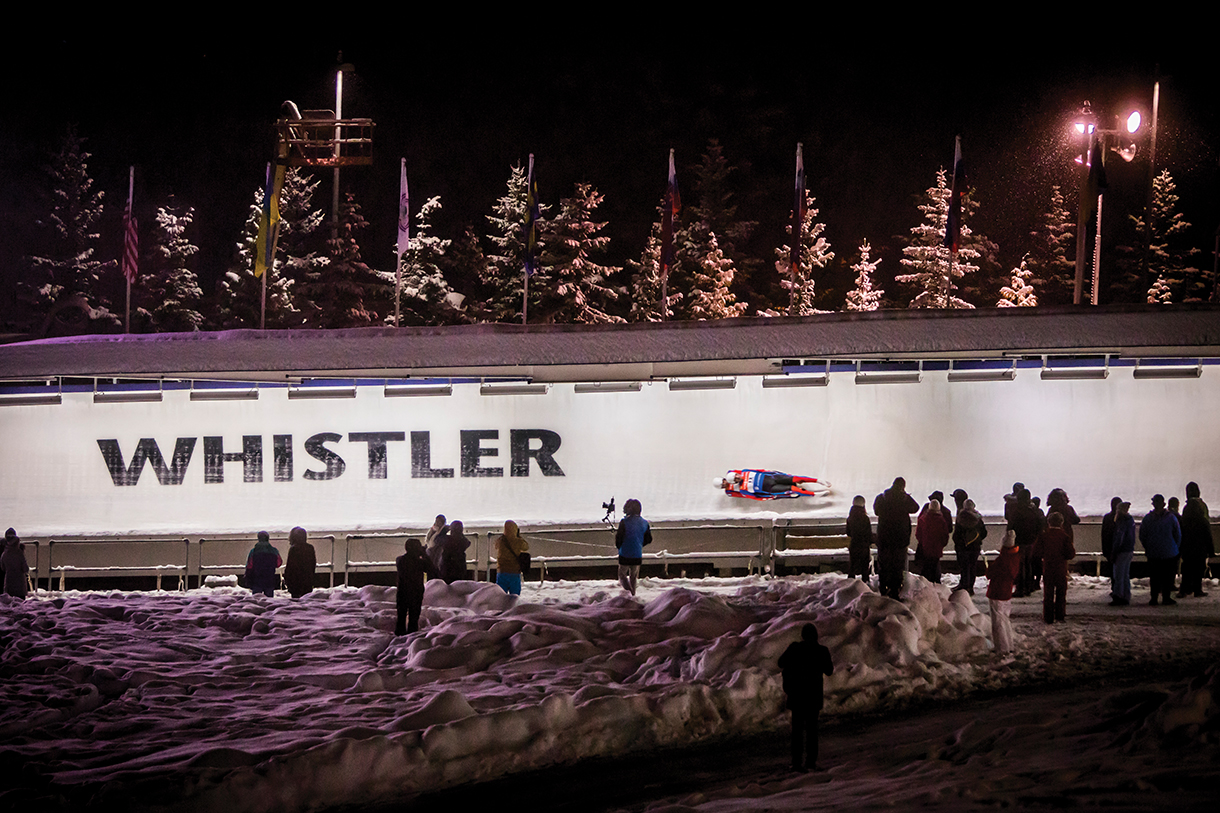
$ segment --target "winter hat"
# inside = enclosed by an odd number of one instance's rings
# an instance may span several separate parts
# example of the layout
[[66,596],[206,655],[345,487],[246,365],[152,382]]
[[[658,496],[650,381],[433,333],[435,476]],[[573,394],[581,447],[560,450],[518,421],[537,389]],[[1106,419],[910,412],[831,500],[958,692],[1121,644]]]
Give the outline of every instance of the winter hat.
[[261,531],[257,533],[257,538],[259,542],[269,542],[269,533],[265,531]]
[[852,505],[855,506],[864,507],[866,504],[865,498],[861,495],[856,495],[853,499]]
[[961,499],[963,501],[968,499],[968,493],[964,490],[959,488],[952,492],[950,496],[955,500]]
[[942,505],[944,501],[944,496],[942,491],[937,490],[931,493],[928,498],[930,500],[934,500]]
[[504,529],[503,533],[506,538],[511,539],[516,539],[519,535],[519,531],[517,523],[512,520],[507,520],[504,524]]
[[17,534],[14,528],[11,527],[6,530],[5,535],[5,540],[13,539],[17,538]]
[[1154,507],[1158,509],[1164,507],[1165,503],[1165,498],[1160,494],[1155,494],[1152,498],[1151,502]]
[[939,513],[941,508],[941,504],[939,500],[934,498],[931,498],[928,505],[929,509],[932,513]]
[[966,499],[963,505],[963,510],[966,511],[972,512],[976,510],[976,506],[973,500],[969,499]]
[[1189,499],[1198,498],[1201,496],[1200,488],[1197,483],[1192,481],[1186,485],[1185,489],[1187,498]]

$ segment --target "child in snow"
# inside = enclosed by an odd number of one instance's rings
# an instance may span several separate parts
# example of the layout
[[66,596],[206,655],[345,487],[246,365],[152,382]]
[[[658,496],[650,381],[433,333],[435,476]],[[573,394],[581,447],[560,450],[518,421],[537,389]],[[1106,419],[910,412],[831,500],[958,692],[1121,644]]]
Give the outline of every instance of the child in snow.
[[1014,585],[1021,562],[1019,549],[1016,545],[1016,532],[1010,529],[1006,531],[998,558],[985,568],[988,580],[987,595],[990,611],[993,643],[997,654],[1004,654],[1013,651],[1012,632],[1010,614]]

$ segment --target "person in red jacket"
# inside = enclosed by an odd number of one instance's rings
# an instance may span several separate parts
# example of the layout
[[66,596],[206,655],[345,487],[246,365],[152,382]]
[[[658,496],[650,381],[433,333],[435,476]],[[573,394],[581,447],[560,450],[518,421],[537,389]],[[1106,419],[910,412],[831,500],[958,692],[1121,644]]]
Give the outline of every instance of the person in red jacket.
[[1066,594],[1068,579],[1068,563],[1076,554],[1071,537],[1064,528],[1065,523],[1064,516],[1058,512],[1052,512],[1048,518],[1048,527],[1038,537],[1034,544],[1033,558],[1041,560],[1043,565],[1043,607],[1044,621],[1048,624],[1065,620]]
[[1016,532],[1010,529],[1006,531],[998,558],[985,569],[988,582],[986,594],[989,601],[993,642],[998,655],[1013,651],[1012,632],[1010,614],[1012,597],[1021,559],[1019,549],[1016,545]]
[[918,517],[916,528],[917,547],[913,570],[929,581],[937,584],[941,583],[942,577],[940,562],[949,540],[952,529],[952,515],[940,502],[941,492],[937,491],[932,494],[928,503]]

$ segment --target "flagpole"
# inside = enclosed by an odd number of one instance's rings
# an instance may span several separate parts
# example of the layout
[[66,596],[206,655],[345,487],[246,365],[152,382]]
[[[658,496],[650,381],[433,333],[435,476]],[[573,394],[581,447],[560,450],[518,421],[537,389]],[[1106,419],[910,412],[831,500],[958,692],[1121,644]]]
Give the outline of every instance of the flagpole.
[[539,216],[538,203],[536,196],[536,182],[534,172],[534,156],[531,152],[529,156],[527,183],[526,208],[526,218],[524,226],[524,249],[523,314],[522,325],[528,324],[528,289],[529,279],[532,274],[536,241],[537,220]]
[[402,279],[402,268],[403,256],[409,247],[409,195],[404,156],[401,160],[400,171],[400,191],[397,254],[398,259],[396,277],[394,327],[400,327],[400,302]]
[[790,278],[791,282],[789,316],[795,316],[800,315],[797,308],[797,292],[801,242],[803,235],[803,223],[805,211],[805,189],[802,144],[798,142],[796,150],[796,163],[795,194],[793,212],[793,221],[791,230],[792,248],[790,256]]
[[[132,282],[131,275],[125,273],[126,289],[125,328],[125,333],[130,333],[131,289]],[[131,222],[133,206],[134,182],[134,164],[129,169],[129,193],[127,209],[127,215],[128,223]],[[124,241],[124,251],[127,252],[127,237],[125,228]]]

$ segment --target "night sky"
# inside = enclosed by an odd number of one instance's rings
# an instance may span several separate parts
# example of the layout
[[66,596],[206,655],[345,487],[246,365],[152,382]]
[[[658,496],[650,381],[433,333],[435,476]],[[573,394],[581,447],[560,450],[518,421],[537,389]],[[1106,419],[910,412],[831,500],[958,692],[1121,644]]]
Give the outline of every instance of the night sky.
[[[914,201],[952,161],[953,136],[962,135],[969,176],[982,207],[974,225],[998,244],[1005,269],[1014,266],[1054,182],[1063,185],[1069,210],[1076,205],[1067,122],[1085,98],[1108,115],[1150,105],[1153,80],[1162,80],[1157,166],[1173,172],[1195,246],[1209,250],[1220,211],[1220,133],[1214,60],[1194,44],[1160,35],[1141,45],[1097,35],[1086,44],[998,23],[983,31],[898,21],[831,25],[828,20],[702,21],[697,29],[657,22],[589,24],[546,34],[547,26],[514,19],[454,18],[391,36],[392,24],[327,25],[323,14],[315,25],[268,39],[252,28],[208,24],[141,34],[107,35],[115,21],[29,32],[17,41],[0,136],[0,279],[10,294],[16,267],[39,233],[33,221],[45,212],[43,165],[70,122],[87,138],[91,174],[107,195],[101,256],[116,256],[128,164],[136,165],[136,212],[145,225],[170,194],[197,209],[195,240],[202,248],[197,268],[207,293],[226,266],[274,145],[273,122],[286,98],[305,108],[332,108],[338,51],[357,71],[345,77],[344,114],[375,120],[374,165],[344,170],[342,186],[353,191],[372,227],[363,241],[366,260],[383,269],[392,265],[399,157],[406,157],[414,207],[438,194],[444,207],[437,232],[450,237],[468,223],[483,234],[491,205],[504,191],[510,167],[535,153],[542,199],[554,205],[582,180],[604,192],[613,263],[639,257],[664,186],[668,148],[674,147],[687,206],[694,202],[690,173],[711,138],[718,138],[735,172],[739,216],[761,223],[749,251],[771,263],[789,213],[795,143],[804,142],[808,183],[837,256],[850,262],[861,239],[868,239],[883,259],[882,279],[897,272],[901,237],[921,220]],[[1106,231],[1117,236],[1147,194],[1147,139],[1132,165],[1110,160]],[[319,205],[330,206],[330,170],[320,173]],[[842,267],[819,287],[847,285]]]

